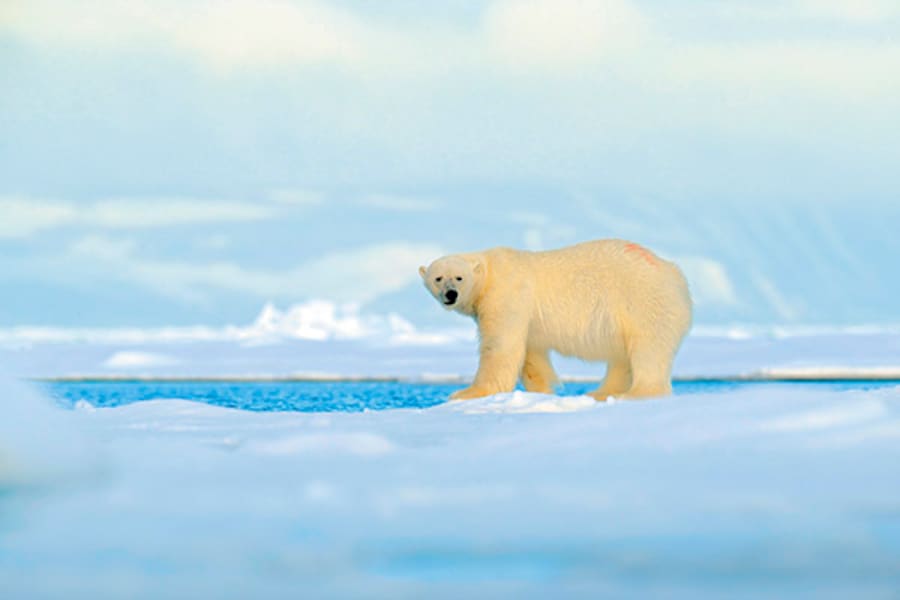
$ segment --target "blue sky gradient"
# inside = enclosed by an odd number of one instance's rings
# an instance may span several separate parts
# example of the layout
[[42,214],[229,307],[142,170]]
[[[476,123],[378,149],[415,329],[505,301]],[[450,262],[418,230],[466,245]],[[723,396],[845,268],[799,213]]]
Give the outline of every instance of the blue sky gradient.
[[15,0],[0,10],[0,325],[108,326],[246,322],[268,301],[284,306],[316,298],[361,304],[365,312],[399,312],[418,325],[440,325],[448,319],[419,287],[415,268],[439,254],[502,245],[540,250],[603,236],[635,239],[684,264],[697,300],[697,323],[840,324],[897,323],[900,180],[900,7],[888,1],[699,2],[538,0],[442,3],[122,1]]

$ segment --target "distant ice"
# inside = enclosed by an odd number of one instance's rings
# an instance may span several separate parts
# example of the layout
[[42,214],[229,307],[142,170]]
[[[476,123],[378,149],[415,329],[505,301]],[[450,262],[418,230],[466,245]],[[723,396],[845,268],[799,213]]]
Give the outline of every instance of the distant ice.
[[[271,303],[266,303],[252,322],[246,325],[164,327],[154,328],[79,328],[36,326],[0,327],[0,347],[22,348],[35,344],[68,343],[111,344],[148,344],[222,342],[260,344],[294,340],[326,341],[331,340],[365,340],[422,346],[458,343],[475,340],[475,325],[458,317],[449,327],[421,329],[397,313],[373,314],[364,312],[358,304],[333,302],[319,299],[296,304],[280,309]],[[835,326],[785,325],[769,326],[739,324],[727,325],[699,325],[692,327],[691,336],[699,338],[722,338],[736,340],[810,337],[900,335],[900,324],[884,324]]]
[[474,333],[470,328],[462,327],[439,331],[420,332],[410,321],[395,313],[384,315],[362,313],[359,305],[351,303],[340,303],[324,300],[312,300],[280,310],[272,303],[265,304],[253,322],[248,325],[228,325],[220,327],[202,326],[147,328],[76,328],[19,326],[0,330],[0,346],[13,347],[26,347],[36,344],[67,343],[110,344],[147,344],[221,342],[230,342],[254,345],[290,340],[308,340],[312,341],[376,339],[399,345],[429,345],[454,342],[463,339],[473,339]]
[[889,366],[846,366],[834,364],[825,364],[813,366],[789,366],[766,368],[759,371],[760,376],[775,379],[821,379],[825,378],[844,379],[900,379],[900,363]]
[[[21,377],[84,376],[269,377],[400,377],[414,380],[459,382],[471,378],[477,368],[478,352],[474,329],[435,335],[413,329],[407,331],[395,323],[394,333],[357,338],[332,337],[324,340],[261,336],[226,339],[164,341],[160,339],[139,342],[125,338],[94,338],[89,342],[73,337],[56,336],[54,341],[33,341],[26,344],[0,343],[0,363]],[[758,375],[769,377],[900,377],[900,334],[890,332],[864,333],[827,333],[791,336],[717,336],[701,331],[690,335],[676,358],[674,376],[687,378]],[[561,377],[582,380],[599,380],[604,374],[606,366],[553,355],[553,364]]]
[[325,340],[332,338],[358,338],[373,334],[380,322],[376,318],[363,318],[360,314],[359,307],[355,305],[337,305],[336,303],[322,300],[315,300],[302,304],[294,305],[284,312],[280,311],[271,304],[266,304],[254,323],[241,333],[247,339],[258,338],[264,340],[270,337],[289,337],[298,339]]

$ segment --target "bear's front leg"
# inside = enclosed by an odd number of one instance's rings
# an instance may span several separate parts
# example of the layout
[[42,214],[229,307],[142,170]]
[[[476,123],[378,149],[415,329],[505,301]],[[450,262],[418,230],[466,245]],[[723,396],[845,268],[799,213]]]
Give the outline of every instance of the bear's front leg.
[[456,392],[450,396],[452,400],[462,400],[478,398],[500,393],[513,391],[524,362],[525,352],[525,343],[524,339],[519,344],[511,340],[486,340],[482,338],[479,365],[472,385]]
[[510,392],[514,389],[525,360],[528,321],[518,317],[513,313],[508,313],[499,318],[479,317],[480,349],[479,366],[472,385],[451,395],[451,400],[461,400],[477,398],[505,392]]

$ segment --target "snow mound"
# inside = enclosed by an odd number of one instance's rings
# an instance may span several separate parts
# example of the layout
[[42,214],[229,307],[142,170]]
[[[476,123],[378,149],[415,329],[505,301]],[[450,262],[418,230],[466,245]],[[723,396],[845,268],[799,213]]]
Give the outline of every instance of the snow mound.
[[81,411],[62,411],[55,408],[48,400],[24,383],[0,377],[0,400],[2,407],[0,418],[0,490],[51,485],[76,479],[99,471],[99,457],[96,447],[85,430]]
[[470,414],[491,413],[560,413],[575,412],[595,409],[603,404],[588,396],[559,396],[548,394],[514,391],[515,392],[498,394],[478,399],[462,401],[453,401],[441,406],[449,410]]
[[840,427],[846,427],[882,420],[889,412],[884,402],[874,399],[868,399],[845,405],[833,406],[788,414],[765,422],[762,427],[763,431],[784,432],[794,432],[824,430]]
[[419,410],[390,410],[355,413],[254,413],[174,399],[140,402],[116,408],[54,410],[26,387],[2,384],[4,413],[0,422],[0,485],[72,472],[91,462],[77,454],[77,433],[87,428],[106,459],[110,476],[99,484],[23,496],[15,513],[0,503],[0,579],[9,598],[297,597],[298,593],[319,597],[650,597],[721,598],[739,587],[746,597],[796,597],[796,590],[810,590],[809,597],[889,597],[897,589],[900,434],[900,387],[844,390],[797,385],[752,385],[737,390],[678,395],[658,401],[599,403],[590,398],[517,392]]
[[342,454],[346,454],[361,457],[377,457],[391,452],[394,448],[393,444],[383,436],[367,432],[323,433],[298,434],[284,437],[280,437],[251,445],[250,450],[260,454],[276,456],[309,455],[318,455],[329,457]]

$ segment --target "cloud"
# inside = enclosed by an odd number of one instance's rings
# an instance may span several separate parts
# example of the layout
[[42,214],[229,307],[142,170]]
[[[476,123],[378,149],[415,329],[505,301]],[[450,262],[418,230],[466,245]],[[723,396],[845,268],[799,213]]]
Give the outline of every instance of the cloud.
[[[312,80],[331,82],[333,77],[352,77],[366,84],[361,90],[375,106],[402,107],[414,128],[420,97],[454,89],[453,83],[487,87],[516,103],[540,102],[528,115],[540,117],[545,105],[557,127],[531,133],[550,154],[556,134],[573,143],[565,123],[578,122],[579,139],[611,139],[623,119],[608,121],[600,115],[631,114],[641,109],[640,100],[666,102],[649,117],[629,124],[632,129],[656,131],[673,123],[711,122],[726,132],[742,128],[752,136],[761,130],[782,133],[811,102],[850,101],[871,113],[894,109],[894,95],[900,88],[900,79],[884,76],[900,70],[900,43],[883,35],[834,36],[830,21],[865,28],[900,19],[900,5],[890,0],[802,0],[753,3],[713,2],[690,8],[691,23],[701,24],[701,34],[673,26],[671,15],[653,4],[624,0],[496,0],[484,3],[475,18],[437,21],[402,18],[385,6],[372,14],[313,0],[233,0],[225,3],[196,0],[97,0],[75,3],[62,0],[32,0],[18,3],[0,29],[26,43],[54,49],[131,50],[183,57],[219,76],[262,73],[284,80],[304,72],[302,88]],[[404,130],[367,122],[358,131],[367,139],[381,135],[383,144],[405,139]],[[556,86],[534,90],[531,75],[554,78]],[[708,33],[740,26],[741,35],[734,39]],[[708,98],[718,98],[729,109],[709,110]],[[497,132],[485,132],[479,143],[486,149]],[[523,135],[520,119],[510,119],[517,139]],[[804,25],[786,29],[772,23],[786,20]],[[548,170],[547,158],[542,154],[535,162]],[[347,124],[347,114],[336,115],[333,122]],[[398,85],[398,80],[415,80],[415,85]],[[322,111],[346,109],[341,103]]]
[[502,64],[515,70],[548,70],[589,67],[604,59],[610,51],[636,45],[644,34],[646,27],[643,19],[633,4],[626,1],[612,0],[589,2],[582,0],[504,0],[490,4],[484,15],[483,32],[489,55]]
[[[399,181],[427,184],[468,181],[538,182],[674,196],[678,187],[710,198],[759,180],[759,196],[796,196],[782,174],[788,170],[825,188],[833,180],[861,181],[891,197],[892,179],[873,176],[896,155],[896,99],[900,84],[900,44],[888,35],[858,35],[875,20],[891,18],[894,2],[835,0],[737,2],[703,2],[689,9],[620,0],[529,0],[484,2],[467,11],[416,9],[439,17],[411,18],[385,3],[362,10],[357,3],[341,3],[233,0],[228,2],[95,0],[82,3],[47,0],[20,1],[0,31],[23,45],[40,44],[37,63],[53,64],[54,52],[88,49],[76,62],[95,92],[110,88],[103,81],[117,53],[142,62],[166,92],[159,98],[168,111],[148,111],[148,121],[168,113],[199,123],[197,131],[212,131],[228,152],[210,151],[210,173],[232,170],[234,154],[266,168],[246,181],[300,186],[352,180],[358,189],[389,189]],[[12,122],[25,121],[41,89],[23,75],[21,100],[12,95]],[[321,196],[301,190],[273,193],[274,205],[322,203]],[[789,9],[802,23],[777,24],[740,14],[751,4],[761,16]],[[51,110],[61,123],[85,122],[83,113],[59,104]],[[207,135],[184,134],[185,153],[210,143]],[[142,97],[107,98],[112,108],[141,106]],[[26,52],[16,64],[25,74],[34,65]],[[84,107],[93,119],[107,118],[104,108]],[[78,166],[93,174],[96,161],[84,157]],[[847,27],[809,21],[829,15]],[[35,138],[35,147],[54,151],[53,143]],[[207,173],[197,173],[192,184],[209,178]],[[185,77],[199,84],[185,89]],[[116,138],[97,147],[121,144]],[[541,243],[531,231],[528,243]]]
[[107,228],[142,228],[214,222],[240,222],[271,219],[277,214],[272,208],[247,203],[190,199],[144,199],[136,200],[126,199],[99,202],[87,207],[79,217],[82,223]]
[[790,321],[794,320],[799,316],[800,312],[797,306],[787,298],[771,279],[759,273],[754,273],[752,279],[757,289],[773,310],[778,317],[783,321]]
[[139,351],[117,351],[103,362],[103,366],[108,368],[115,369],[153,368],[174,365],[179,362],[172,357],[163,354]]
[[339,64],[357,61],[364,51],[358,40],[366,34],[365,29],[351,14],[318,2],[296,3],[272,0],[242,0],[238,1],[192,4],[176,18],[158,16],[154,23],[175,45],[185,49],[218,68],[288,64]]
[[441,207],[442,203],[435,199],[383,194],[371,194],[358,199],[357,203],[361,205],[390,211],[407,212],[419,212],[432,211]]
[[[455,178],[518,177],[595,182],[598,166],[584,157],[615,157],[642,147],[665,153],[668,136],[689,132],[812,147],[820,157],[818,133],[843,127],[835,115],[853,113],[854,127],[834,132],[855,144],[890,143],[881,126],[895,110],[900,78],[885,75],[900,71],[900,42],[885,35],[869,35],[868,29],[900,17],[900,5],[890,0],[801,0],[752,3],[710,2],[689,9],[691,26],[677,26],[673,15],[654,4],[623,0],[496,0],[482,4],[472,19],[407,19],[388,6],[369,12],[313,0],[232,0],[224,3],[199,0],[98,0],[74,3],[63,0],[32,0],[16,3],[0,30],[22,42],[53,51],[86,49],[89,56],[129,51],[182,59],[220,79],[223,86],[248,73],[276,78],[298,105],[310,104],[317,124],[286,129],[302,149],[311,135],[330,166],[345,164],[349,134],[379,177],[402,168],[400,176],[453,173]],[[382,118],[361,120],[354,110],[322,90],[345,78],[361,83],[359,104]],[[281,194],[279,203],[319,203],[322,198],[302,192]],[[459,88],[486,100],[474,107],[453,92]],[[834,35],[834,22],[858,32],[854,35]],[[736,38],[709,32],[739,30]]]
[[207,251],[222,251],[229,247],[232,241],[229,236],[222,234],[213,234],[211,235],[206,235],[195,238],[193,244],[197,249]]
[[329,254],[309,262],[291,271],[290,275],[296,279],[296,287],[310,295],[322,296],[340,301],[365,303],[390,292],[396,291],[417,280],[419,276],[417,270],[421,264],[426,264],[445,253],[439,246],[428,244],[413,244],[402,242],[390,242]]
[[56,227],[71,223],[77,219],[77,212],[73,206],[65,204],[42,202],[19,198],[0,197],[0,238],[24,238],[44,229]]
[[220,222],[243,222],[275,218],[276,210],[270,207],[238,202],[215,201],[180,198],[115,199],[86,204],[77,204],[18,197],[0,197],[0,238],[23,238],[47,229],[76,226],[112,229],[136,229]]
[[364,304],[384,295],[401,289],[417,279],[417,267],[444,253],[435,245],[391,242],[334,252],[308,261],[296,267],[280,270],[247,268],[231,262],[223,261],[201,263],[147,258],[139,255],[136,242],[97,236],[85,236],[71,246],[65,265],[91,265],[96,278],[123,281],[144,287],[157,293],[189,303],[205,303],[213,292],[234,292],[265,299],[325,298],[332,301]]
[[833,19],[866,22],[881,22],[900,17],[900,5],[894,0],[798,0],[796,4],[798,13],[805,15],[809,14],[827,16]]
[[325,194],[312,190],[289,188],[271,190],[268,196],[269,200],[277,204],[293,206],[314,206],[323,204],[325,200]]
[[900,16],[900,5],[893,0],[769,0],[769,1],[746,3],[723,2],[718,7],[719,12],[737,18],[753,18],[767,20],[808,21],[821,20],[846,22],[854,24],[873,24],[888,21]]
[[20,38],[45,47],[79,47],[101,49],[154,46],[161,50],[178,52],[218,71],[310,65],[327,65],[354,68],[395,53],[395,36],[387,27],[368,24],[354,13],[318,1],[258,0],[233,0],[226,2],[209,2],[202,0],[89,0],[76,6],[63,0],[29,0],[18,5],[0,26]]
[[[727,46],[711,43],[681,45],[677,50],[678,57],[670,61],[660,75],[668,85],[714,87],[732,95],[729,100],[736,109],[759,104],[769,111],[780,113],[796,98],[816,98],[817,102],[850,101],[857,105],[878,109],[878,99],[890,91],[900,91],[900,78],[886,78],[884,74],[900,71],[900,44],[877,41],[808,40],[752,41]],[[779,90],[792,96],[780,99],[782,106],[772,106],[772,90]],[[760,118],[750,121],[755,127],[759,126]]]
[[724,265],[712,259],[695,256],[677,257],[673,259],[682,269],[688,280],[694,302],[698,305],[715,305],[734,306],[738,304],[738,299],[732,282]]
[[391,24],[389,19],[375,19],[327,3],[310,0],[232,0],[228,2],[208,2],[200,0],[91,0],[74,5],[63,0],[30,0],[17,5],[0,27],[22,39],[44,47],[82,47],[96,49],[154,46],[187,55],[219,72],[290,66],[332,66],[359,72],[402,70],[441,69],[452,63],[480,64],[487,58],[504,67],[562,68],[593,64],[610,48],[637,37],[644,28],[636,7],[624,0],[502,0],[486,4],[481,18],[472,25],[452,27],[425,22],[414,27]]

